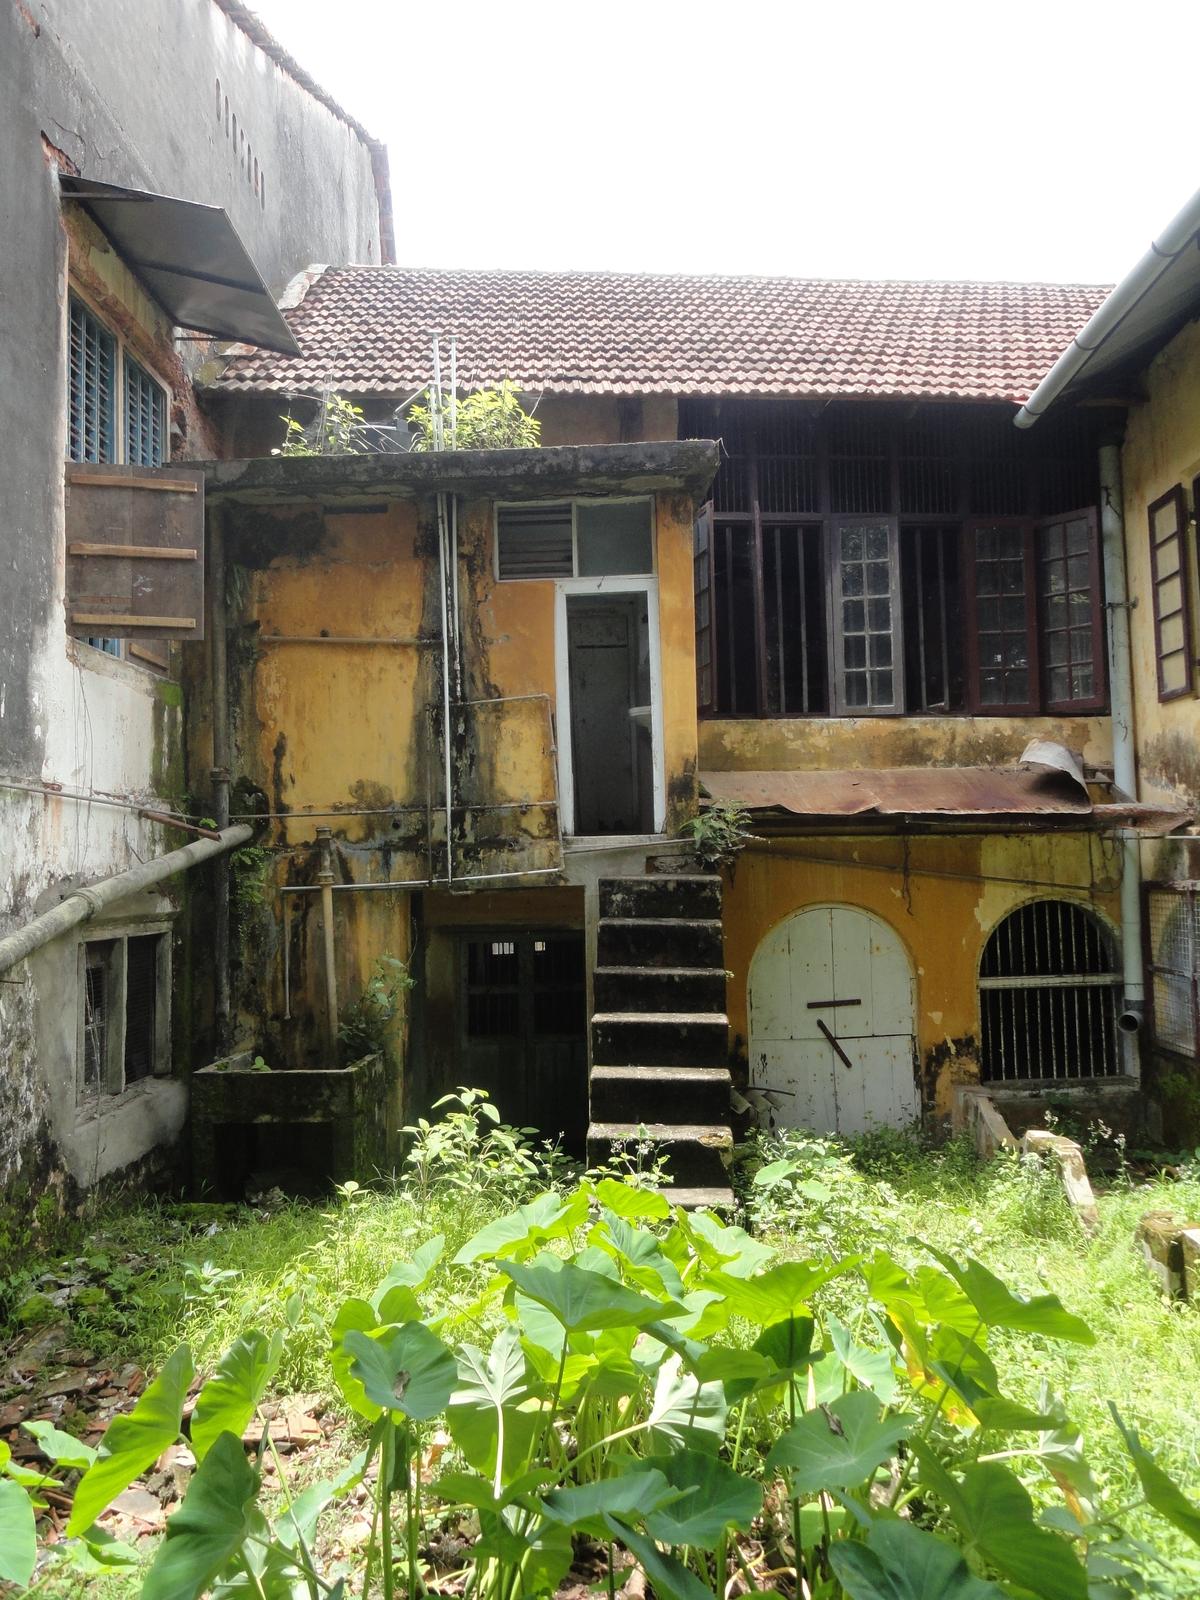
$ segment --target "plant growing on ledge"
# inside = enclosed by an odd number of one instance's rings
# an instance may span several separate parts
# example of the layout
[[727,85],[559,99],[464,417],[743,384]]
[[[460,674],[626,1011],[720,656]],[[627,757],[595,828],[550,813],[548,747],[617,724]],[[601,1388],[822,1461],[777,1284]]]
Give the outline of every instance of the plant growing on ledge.
[[285,423],[285,434],[282,446],[271,451],[273,455],[297,457],[367,453],[378,447],[371,444],[363,409],[342,396],[326,392],[321,398],[316,417],[306,426],[288,414],[279,419]]
[[521,406],[517,389],[506,379],[497,387],[482,388],[460,399],[448,394],[442,394],[439,413],[437,397],[429,390],[425,391],[424,402],[411,406],[408,417],[412,435],[410,449],[417,452],[431,452],[440,448],[473,449],[504,449],[535,448],[540,445],[540,423]]
[[705,865],[712,867],[730,863],[752,838],[749,812],[741,804],[718,802],[708,806],[683,825],[681,832],[691,837],[697,854]]
[[370,1054],[390,1054],[393,1026],[402,1009],[402,996],[414,983],[404,962],[385,953],[376,959],[372,974],[359,998],[342,1016],[338,1036],[347,1064]]

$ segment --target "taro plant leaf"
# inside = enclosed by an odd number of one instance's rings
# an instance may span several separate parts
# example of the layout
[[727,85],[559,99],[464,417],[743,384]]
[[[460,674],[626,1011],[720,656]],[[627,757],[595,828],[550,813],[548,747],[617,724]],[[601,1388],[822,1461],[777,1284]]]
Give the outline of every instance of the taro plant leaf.
[[684,1448],[704,1450],[715,1454],[723,1441],[728,1408],[723,1386],[720,1382],[700,1383],[692,1373],[681,1370],[681,1361],[679,1355],[672,1355],[660,1365],[648,1422],[651,1449],[660,1452]]
[[528,1596],[553,1594],[570,1567],[574,1552],[570,1533],[567,1529],[546,1518],[539,1518],[531,1525],[517,1507],[506,1507],[499,1512],[484,1510],[480,1512],[480,1536],[473,1547],[472,1556],[476,1563],[488,1559],[495,1559],[516,1572],[516,1592]]
[[379,1324],[377,1314],[367,1302],[357,1298],[350,1298],[339,1308],[332,1327],[332,1348],[330,1363],[334,1378],[341,1393],[352,1410],[369,1421],[375,1421],[381,1413],[380,1408],[368,1400],[361,1382],[352,1372],[352,1357],[345,1344],[346,1336],[353,1331],[368,1333],[376,1330]]
[[404,1284],[383,1285],[371,1301],[381,1324],[395,1325],[422,1320],[423,1310],[412,1288]]
[[674,1498],[677,1492],[669,1486],[663,1472],[647,1465],[589,1483],[558,1488],[546,1495],[541,1504],[546,1516],[570,1529],[585,1532],[599,1539],[607,1539],[608,1529],[603,1519],[608,1515],[630,1522],[640,1521]]
[[1083,1320],[1065,1310],[1057,1296],[1048,1294],[1026,1299],[1013,1293],[976,1258],[969,1256],[963,1266],[948,1255],[920,1241],[914,1241],[930,1252],[968,1296],[982,1321],[989,1326],[1034,1333],[1085,1345],[1095,1344],[1095,1336]]
[[[652,1233],[635,1227],[613,1212],[606,1210],[603,1215],[603,1227],[613,1247],[625,1261],[625,1276],[650,1293],[664,1293],[682,1302],[685,1290],[677,1268],[663,1252],[660,1239]],[[604,1241],[601,1236],[597,1241],[604,1249]]]
[[368,1401],[385,1411],[397,1412],[415,1420],[427,1420],[446,1408],[459,1374],[454,1356],[445,1344],[420,1322],[412,1322],[395,1329],[381,1329],[373,1336],[354,1329],[346,1333],[343,1344],[351,1359],[351,1375],[361,1383]]
[[107,1505],[153,1463],[162,1452],[179,1438],[183,1404],[195,1370],[189,1347],[180,1345],[166,1362],[158,1377],[146,1388],[131,1413],[116,1416],[107,1429],[96,1458],[77,1485],[67,1531],[69,1537],[85,1532]]
[[983,1427],[1007,1431],[1030,1431],[1043,1430],[1054,1425],[1056,1420],[1053,1416],[1033,1410],[1010,1398],[988,1391],[962,1366],[933,1360],[931,1370],[959,1395]]
[[581,1188],[566,1200],[553,1191],[542,1194],[513,1212],[488,1224],[463,1245],[452,1260],[454,1265],[469,1265],[484,1257],[524,1259],[550,1240],[569,1236],[587,1215],[588,1194]]
[[419,1292],[427,1286],[434,1271],[444,1252],[446,1236],[439,1234],[432,1237],[417,1249],[408,1260],[394,1263],[376,1290],[371,1303],[378,1310],[385,1295],[392,1287],[401,1286]]
[[1147,1502],[1160,1516],[1200,1545],[1200,1507],[1183,1493],[1173,1480],[1141,1443],[1137,1431],[1126,1426],[1115,1404],[1109,1401],[1109,1407],[1131,1458]]
[[468,1343],[461,1346],[458,1361],[458,1383],[447,1404],[447,1424],[456,1444],[471,1467],[494,1475],[494,1492],[498,1497],[501,1483],[510,1479],[527,1456],[535,1433],[539,1431],[543,1414],[540,1402],[522,1406],[530,1397],[525,1378],[525,1360],[518,1330],[510,1325],[500,1332],[487,1353]]
[[595,1195],[602,1207],[627,1220],[664,1220],[670,1216],[670,1203],[660,1191],[635,1187],[617,1179],[605,1178],[595,1185]]
[[815,1324],[810,1315],[791,1315],[768,1325],[754,1342],[753,1350],[770,1361],[779,1377],[792,1376],[804,1370],[812,1361],[812,1342]]
[[676,1223],[683,1239],[689,1244],[706,1267],[721,1269],[727,1277],[746,1278],[776,1255],[775,1249],[756,1240],[742,1228],[724,1224],[712,1214],[704,1212],[688,1213],[679,1210]]
[[24,1589],[32,1576],[37,1558],[35,1513],[28,1494],[12,1479],[1,1479],[0,1484],[0,1579]]
[[870,1295],[882,1305],[898,1325],[911,1324],[921,1326],[935,1324],[971,1334],[980,1322],[977,1311],[959,1285],[951,1278],[933,1268],[921,1267],[911,1276],[886,1252],[877,1250],[862,1269]]
[[848,1375],[862,1387],[870,1390],[885,1404],[889,1404],[895,1395],[898,1385],[889,1349],[885,1347],[872,1348],[858,1344],[849,1331],[832,1313],[825,1313],[824,1323],[834,1357]]
[[827,1405],[806,1413],[778,1438],[768,1458],[768,1467],[788,1469],[794,1495],[815,1494],[825,1489],[856,1487],[872,1477],[877,1468],[894,1454],[900,1441],[908,1437],[919,1419],[914,1415],[894,1414],[886,1417],[876,1396],[861,1389],[844,1395]]
[[958,1550],[947,1542],[900,1519],[880,1520],[871,1527],[865,1544],[841,1540],[832,1544],[827,1557],[849,1600],[1003,1600],[1004,1593],[997,1584],[973,1576]]
[[1042,1600],[1087,1600],[1087,1574],[1067,1540],[1036,1522],[1031,1498],[1015,1474],[997,1462],[970,1463],[958,1481],[947,1471],[930,1445],[917,1440],[913,1446],[920,1463],[922,1480],[944,1500],[968,1554],[975,1551],[998,1572]]
[[58,1466],[70,1469],[86,1469],[95,1460],[97,1451],[72,1435],[58,1429],[48,1421],[32,1421],[21,1424],[25,1430],[34,1437],[42,1453]]
[[723,1386],[726,1399],[730,1404],[734,1404],[756,1390],[769,1387],[780,1380],[775,1362],[757,1350],[745,1350],[723,1347],[711,1347],[701,1356],[689,1364],[689,1368],[700,1382],[720,1381]]
[[657,1509],[641,1508],[648,1534],[660,1542],[672,1546],[690,1545],[713,1550],[731,1526],[745,1532],[762,1508],[762,1487],[737,1473],[717,1456],[687,1448],[665,1456],[648,1458],[645,1465],[659,1469],[670,1488],[681,1492],[681,1497]]
[[712,1590],[703,1583],[675,1556],[662,1552],[651,1538],[639,1534],[615,1517],[607,1516],[605,1522],[609,1534],[620,1540],[641,1564],[660,1600],[712,1600]]
[[240,1436],[224,1431],[213,1441],[192,1478],[183,1502],[168,1521],[165,1536],[141,1590],[141,1600],[195,1600],[208,1588],[241,1545],[248,1529],[248,1517],[259,1483],[259,1474],[248,1464]]
[[501,1271],[510,1277],[521,1293],[547,1307],[568,1331],[596,1331],[607,1328],[644,1326],[662,1316],[680,1312],[685,1309],[672,1301],[651,1299],[615,1283],[603,1274],[573,1265],[544,1252],[532,1264],[524,1265],[506,1261],[499,1263]]
[[728,1311],[763,1326],[805,1311],[809,1300],[815,1291],[858,1264],[859,1257],[846,1257],[836,1262],[790,1261],[781,1263],[751,1278],[734,1278],[725,1270],[710,1275],[707,1283],[724,1291]]
[[269,1340],[261,1331],[253,1330],[236,1339],[222,1358],[213,1376],[206,1382],[198,1395],[190,1429],[192,1447],[198,1461],[202,1460],[217,1437],[225,1430],[240,1437],[253,1415],[279,1365],[283,1348],[282,1332],[276,1331]]

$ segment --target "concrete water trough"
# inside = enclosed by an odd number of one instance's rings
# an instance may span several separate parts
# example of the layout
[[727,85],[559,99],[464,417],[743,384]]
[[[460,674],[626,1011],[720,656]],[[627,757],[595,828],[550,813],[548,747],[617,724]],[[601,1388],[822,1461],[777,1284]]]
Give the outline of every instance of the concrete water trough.
[[289,1193],[317,1196],[350,1179],[367,1183],[385,1168],[387,1156],[388,1075],[384,1056],[372,1053],[343,1068],[272,1069],[254,1063],[263,1059],[249,1049],[211,1063],[193,1074],[191,1081],[192,1180],[195,1191],[225,1198],[242,1198],[249,1192],[278,1187]]

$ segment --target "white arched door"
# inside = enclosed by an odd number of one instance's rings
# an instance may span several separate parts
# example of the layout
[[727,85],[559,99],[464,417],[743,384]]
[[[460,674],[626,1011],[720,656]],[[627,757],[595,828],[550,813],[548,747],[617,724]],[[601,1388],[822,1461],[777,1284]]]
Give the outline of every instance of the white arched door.
[[917,1119],[920,1104],[915,1075],[915,985],[907,953],[896,934],[879,918],[849,906],[822,906],[796,913],[766,936],[752,960],[749,983],[751,1087],[767,1091],[776,1124],[852,1135],[880,1125],[905,1126]]

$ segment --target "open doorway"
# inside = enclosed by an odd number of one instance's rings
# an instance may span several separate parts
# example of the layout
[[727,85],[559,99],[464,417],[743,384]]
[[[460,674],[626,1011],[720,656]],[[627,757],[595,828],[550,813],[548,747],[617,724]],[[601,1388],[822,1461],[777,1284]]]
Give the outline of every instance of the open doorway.
[[654,734],[649,593],[644,591],[603,594],[567,594],[566,607],[571,759],[574,797],[573,833],[581,835],[634,835],[655,831]]

